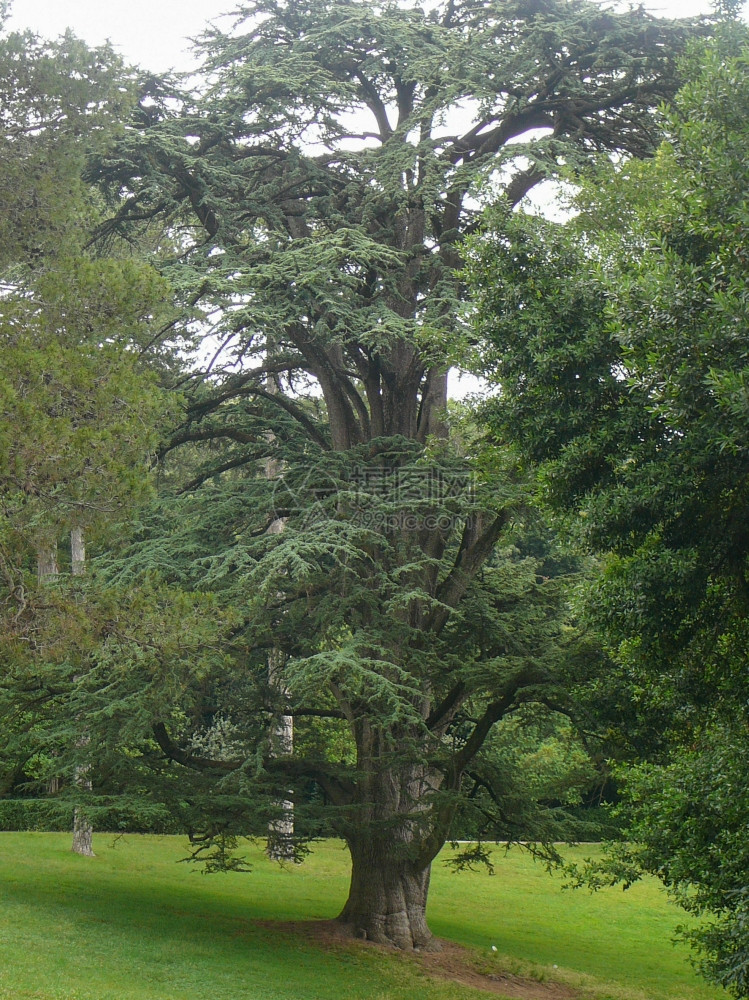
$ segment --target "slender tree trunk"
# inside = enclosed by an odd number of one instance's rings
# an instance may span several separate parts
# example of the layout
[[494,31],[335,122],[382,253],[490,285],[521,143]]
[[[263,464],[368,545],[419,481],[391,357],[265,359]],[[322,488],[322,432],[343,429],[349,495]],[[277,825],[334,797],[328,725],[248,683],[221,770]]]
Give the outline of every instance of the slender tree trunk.
[[[267,844],[267,855],[274,860],[290,860],[294,854],[292,841],[294,834],[294,808],[292,800],[284,799],[279,804],[282,811],[282,816],[269,825]],[[269,685],[285,696],[287,694],[282,675],[285,658],[279,649],[275,648],[268,655]],[[290,755],[293,751],[293,717],[283,715],[280,720],[274,734],[276,747],[281,754]]]
[[[272,860],[289,860],[293,857],[294,813],[293,801],[285,799],[279,803],[282,811],[281,817],[269,825],[266,852]],[[285,660],[283,652],[275,646],[268,655],[268,677],[270,690],[275,690],[285,698],[288,694],[283,675]],[[289,755],[293,752],[294,730],[292,717],[284,715],[280,719],[274,734],[276,746],[281,754]],[[265,472],[267,479],[272,480],[278,477],[280,470],[279,463],[270,456],[265,463]],[[282,518],[276,518],[268,528],[268,534],[282,534],[286,524]],[[268,392],[277,393],[277,386],[272,376],[268,376],[267,383]],[[268,349],[268,358],[272,356],[274,345],[270,343]],[[269,440],[273,441],[273,435],[269,434]]]
[[[93,826],[79,806],[76,806],[74,812],[72,852],[89,857],[95,857],[92,845]],[[71,571],[73,576],[82,576],[85,572],[85,545],[83,529],[75,526],[71,531]],[[92,791],[92,783],[88,775],[88,767],[77,767],[75,773],[75,782],[78,787],[86,791]],[[87,734],[83,733],[77,742],[78,747],[82,748],[88,745],[90,738]]]
[[[269,825],[266,853],[272,860],[288,860],[293,857],[294,813],[293,801],[284,798],[279,804],[282,811],[281,817]],[[269,687],[284,698],[289,694],[284,682],[283,671],[285,660],[283,652],[277,648],[272,648],[268,655],[268,673]],[[278,752],[283,755],[289,755],[293,752],[294,732],[292,716],[283,715],[274,730],[274,742]],[[267,530],[272,534],[281,533],[284,529],[284,521],[278,518]]]
[[81,576],[85,574],[85,564],[86,558],[84,532],[82,527],[74,527],[71,531],[70,535],[71,547],[71,571],[73,576]]
[[[59,574],[57,551],[57,542],[45,539],[38,542],[36,550],[37,564],[37,579],[39,584],[43,585],[55,579]],[[57,795],[60,790],[60,778],[56,776],[49,779],[47,789],[49,795]]]

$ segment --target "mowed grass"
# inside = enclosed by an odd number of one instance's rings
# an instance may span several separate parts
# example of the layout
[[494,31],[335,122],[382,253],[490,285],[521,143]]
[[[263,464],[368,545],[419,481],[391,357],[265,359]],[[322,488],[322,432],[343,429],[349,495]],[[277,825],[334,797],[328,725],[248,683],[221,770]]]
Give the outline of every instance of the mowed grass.
[[[338,842],[321,843],[303,866],[280,868],[251,847],[252,873],[204,876],[177,861],[187,853],[184,838],[99,835],[95,838],[96,860],[71,855],[69,835],[4,833],[0,835],[0,999],[5,1000],[407,1000],[475,1000],[488,994],[429,977],[411,958],[360,945],[323,947],[299,933],[270,923],[334,917],[346,897],[349,856]],[[436,934],[473,947],[487,966],[569,983],[594,1000],[713,1000],[726,995],[703,984],[690,969],[685,948],[672,945],[673,930],[681,917],[654,882],[640,885],[625,893],[615,889],[595,894],[562,890],[560,881],[519,851],[496,850],[496,875],[480,873],[453,874],[438,860],[434,867],[428,918]],[[582,857],[587,849],[578,847],[569,853]]]

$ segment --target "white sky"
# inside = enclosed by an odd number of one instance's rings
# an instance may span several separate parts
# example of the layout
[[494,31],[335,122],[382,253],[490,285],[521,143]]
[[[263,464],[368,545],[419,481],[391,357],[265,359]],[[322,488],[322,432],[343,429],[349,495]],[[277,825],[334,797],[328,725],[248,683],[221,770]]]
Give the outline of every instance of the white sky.
[[[209,22],[218,20],[237,6],[237,0],[11,0],[10,28],[31,28],[43,37],[54,38],[69,28],[91,45],[97,45],[109,40],[126,61],[155,72],[162,72],[169,69],[188,70],[195,65],[188,40],[197,36]],[[710,0],[652,0],[645,5],[662,16],[690,16],[710,11]],[[480,382],[471,376],[460,377],[456,370],[450,373],[450,395],[455,398],[479,390]],[[223,20],[222,27],[228,27],[232,20]]]
[[[236,7],[236,0],[11,0],[11,28],[31,28],[46,37],[55,37],[69,27],[92,46],[109,39],[128,62],[137,63],[145,69],[161,72],[171,68],[188,69],[192,64],[188,39],[199,34],[206,24]],[[647,6],[654,12],[667,16],[689,16],[710,10],[710,0],[652,0]]]
[[145,69],[161,72],[171,68],[186,69],[192,65],[189,38],[197,36],[205,26],[236,6],[235,0],[11,0],[10,28],[31,28],[44,37],[55,37],[69,28],[91,45],[97,45],[109,40],[128,62],[137,63]]

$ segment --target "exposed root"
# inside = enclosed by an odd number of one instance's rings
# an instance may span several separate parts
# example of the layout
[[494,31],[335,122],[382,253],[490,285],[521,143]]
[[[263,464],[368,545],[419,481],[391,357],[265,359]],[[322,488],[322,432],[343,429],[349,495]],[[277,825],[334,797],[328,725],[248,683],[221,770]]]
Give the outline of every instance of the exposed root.
[[367,926],[360,926],[353,922],[340,918],[334,921],[339,930],[339,940],[351,938],[386,947],[394,948],[404,952],[439,952],[442,947],[439,941],[432,936],[414,943],[408,930],[398,922],[391,922],[384,921],[372,922]]

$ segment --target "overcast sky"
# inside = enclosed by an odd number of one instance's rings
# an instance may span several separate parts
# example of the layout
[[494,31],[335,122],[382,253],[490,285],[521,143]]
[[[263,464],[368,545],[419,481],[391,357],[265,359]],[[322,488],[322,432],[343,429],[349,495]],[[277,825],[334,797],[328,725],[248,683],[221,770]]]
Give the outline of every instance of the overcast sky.
[[[186,69],[192,65],[187,38],[198,36],[205,24],[237,6],[235,0],[11,0],[11,27],[30,27],[43,36],[54,37],[69,27],[90,44],[95,45],[109,39],[126,60],[158,72],[171,68]],[[668,16],[686,16],[710,10],[709,0],[655,0],[646,4],[653,12]]]
[[[31,28],[44,37],[55,37],[69,27],[91,45],[98,45],[109,39],[126,61],[158,73],[168,69],[187,70],[195,65],[190,49],[189,39],[196,37],[211,20],[219,20],[227,28],[231,22],[221,16],[237,6],[238,0],[11,0],[11,28]],[[710,0],[653,0],[650,4],[645,1],[650,10],[663,16],[687,16],[710,11]],[[452,372],[450,396],[459,397],[478,390],[481,384],[470,375],[457,381],[457,372]],[[549,201],[541,192],[540,199],[543,204]]]
[[90,44],[97,45],[109,40],[126,60],[155,71],[190,68],[191,63],[189,38],[198,35],[210,20],[217,18],[236,7],[236,0],[11,0],[11,28],[29,27],[46,37],[55,37],[69,27]]

